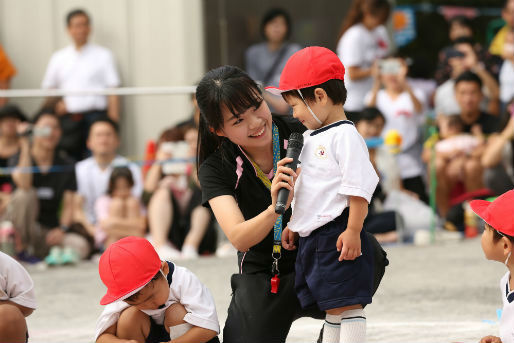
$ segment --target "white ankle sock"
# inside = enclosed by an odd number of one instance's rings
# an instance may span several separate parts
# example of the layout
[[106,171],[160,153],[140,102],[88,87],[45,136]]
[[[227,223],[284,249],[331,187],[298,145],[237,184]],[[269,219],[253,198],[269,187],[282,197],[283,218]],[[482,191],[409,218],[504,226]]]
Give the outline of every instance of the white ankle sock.
[[194,326],[188,323],[184,323],[182,324],[181,324],[169,327],[170,333],[170,339],[172,340],[177,338],[183,335],[193,327]]
[[338,315],[333,315],[327,314],[324,325],[323,332],[322,343],[339,343],[340,333],[340,323],[342,318],[342,314]]
[[366,340],[366,319],[365,314],[363,309],[356,309],[352,310],[349,310],[342,313],[342,317],[340,329],[340,343],[364,343]]

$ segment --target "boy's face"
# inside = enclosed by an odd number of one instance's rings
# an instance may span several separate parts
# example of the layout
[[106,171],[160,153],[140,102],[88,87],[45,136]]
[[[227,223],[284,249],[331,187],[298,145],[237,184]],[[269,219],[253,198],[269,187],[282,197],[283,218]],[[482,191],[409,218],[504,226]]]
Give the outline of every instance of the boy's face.
[[484,252],[486,259],[491,260],[498,261],[503,263],[505,260],[504,250],[503,248],[504,244],[503,239],[497,240],[499,241],[494,241],[493,236],[494,238],[494,229],[486,223],[481,239],[481,245]]
[[325,110],[324,106],[327,102],[325,98],[325,102],[317,97],[318,90],[321,90],[324,98],[328,95],[320,88],[316,88],[314,92],[315,94],[315,101],[309,101],[307,100],[311,109],[316,115],[323,124],[319,124],[314,117],[313,117],[306,104],[301,98],[294,96],[289,96],[285,99],[288,104],[292,107],[293,111],[293,117],[299,120],[306,128],[310,130],[314,130],[319,128],[323,126],[326,118]]
[[151,310],[158,309],[164,306],[169,296],[170,291],[166,276],[169,272],[169,268],[167,262],[162,262],[161,268],[162,274],[160,273],[159,277],[149,282],[144,288],[134,295],[125,300],[126,303],[139,309],[140,310]]
[[356,127],[358,131],[364,139],[373,137],[377,137],[381,135],[384,125],[384,121],[381,117],[377,117],[372,120],[360,120],[356,125]]

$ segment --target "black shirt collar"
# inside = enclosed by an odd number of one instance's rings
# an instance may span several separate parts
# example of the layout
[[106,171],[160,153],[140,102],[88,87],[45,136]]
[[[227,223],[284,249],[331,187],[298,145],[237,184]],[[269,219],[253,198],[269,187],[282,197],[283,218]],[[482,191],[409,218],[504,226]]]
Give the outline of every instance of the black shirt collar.
[[354,125],[353,122],[352,122],[348,120],[340,120],[342,121],[338,121],[326,126],[322,127],[318,129],[314,130],[310,134],[310,136],[313,136],[320,133],[330,129],[331,128],[336,127],[343,124],[347,124]]

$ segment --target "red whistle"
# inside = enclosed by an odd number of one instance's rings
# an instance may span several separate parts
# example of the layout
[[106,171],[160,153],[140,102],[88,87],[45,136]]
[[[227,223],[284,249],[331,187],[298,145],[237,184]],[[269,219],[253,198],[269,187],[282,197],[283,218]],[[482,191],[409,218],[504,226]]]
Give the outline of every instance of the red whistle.
[[271,278],[271,293],[276,294],[277,294],[279,285],[280,283],[280,279],[278,278],[278,274],[275,274],[275,276]]

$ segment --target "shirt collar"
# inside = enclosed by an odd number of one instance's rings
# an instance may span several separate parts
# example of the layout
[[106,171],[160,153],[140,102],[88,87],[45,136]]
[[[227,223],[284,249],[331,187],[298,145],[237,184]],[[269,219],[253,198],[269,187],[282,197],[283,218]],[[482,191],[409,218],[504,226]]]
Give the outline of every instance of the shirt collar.
[[343,124],[347,124],[354,125],[353,122],[352,122],[348,120],[340,120],[342,121],[338,121],[326,126],[320,128],[312,131],[309,136],[313,136],[320,133],[330,129],[331,128],[336,127]]

